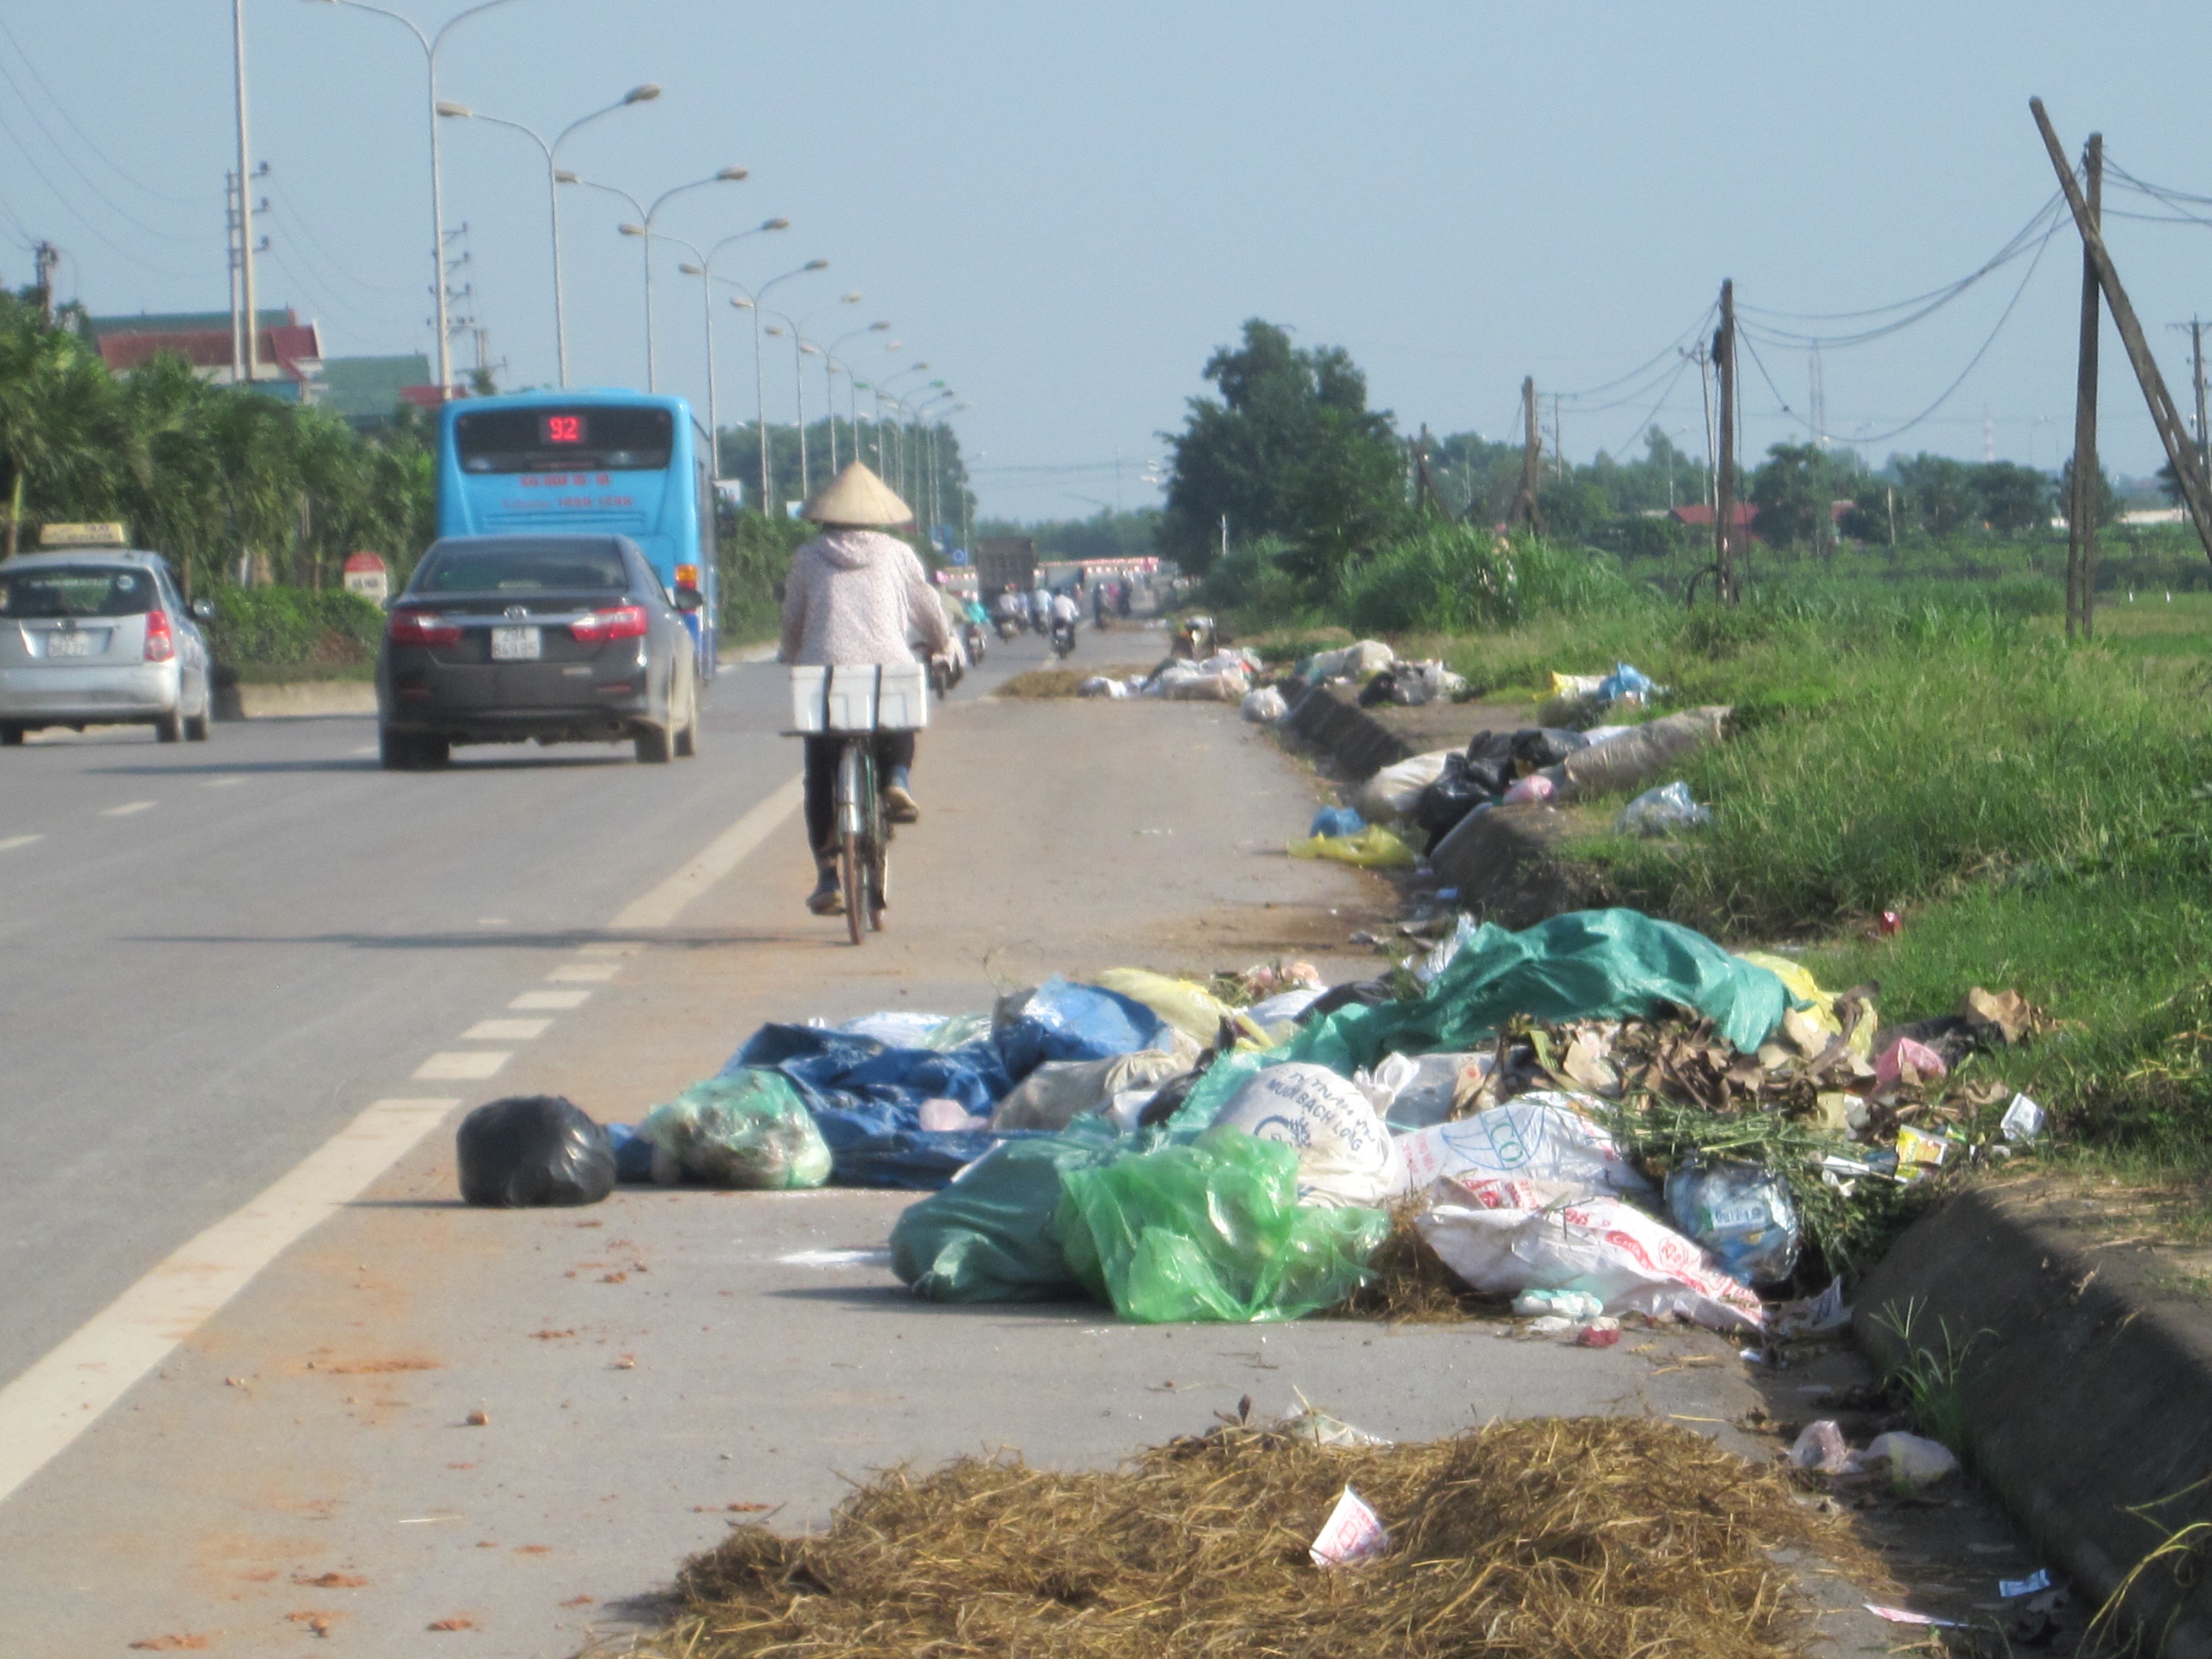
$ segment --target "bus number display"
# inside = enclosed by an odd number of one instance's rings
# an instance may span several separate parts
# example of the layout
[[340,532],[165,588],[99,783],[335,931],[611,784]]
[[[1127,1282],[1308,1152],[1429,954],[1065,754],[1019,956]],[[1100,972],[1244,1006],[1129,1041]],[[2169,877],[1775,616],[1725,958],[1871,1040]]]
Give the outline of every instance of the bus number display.
[[556,414],[546,416],[544,422],[543,438],[545,442],[555,445],[581,445],[584,441],[583,419],[580,414]]

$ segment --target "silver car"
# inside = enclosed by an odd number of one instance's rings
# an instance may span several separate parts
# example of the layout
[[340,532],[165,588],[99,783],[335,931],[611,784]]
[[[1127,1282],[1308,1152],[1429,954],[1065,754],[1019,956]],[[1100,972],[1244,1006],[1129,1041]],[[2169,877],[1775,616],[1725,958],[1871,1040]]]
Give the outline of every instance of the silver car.
[[0,744],[19,745],[28,730],[62,726],[80,731],[91,725],[151,724],[162,742],[208,738],[212,681],[209,649],[198,622],[213,615],[206,602],[186,607],[166,561],[160,554],[128,550],[22,555],[0,564]]

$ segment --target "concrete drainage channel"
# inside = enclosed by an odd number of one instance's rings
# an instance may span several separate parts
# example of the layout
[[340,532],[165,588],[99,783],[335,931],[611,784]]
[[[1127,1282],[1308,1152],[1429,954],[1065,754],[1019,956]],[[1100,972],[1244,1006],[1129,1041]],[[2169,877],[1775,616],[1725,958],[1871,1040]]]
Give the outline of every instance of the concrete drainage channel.
[[[2139,1237],[2100,1242],[2097,1201],[2030,1178],[1967,1188],[1914,1222],[1854,1292],[1853,1339],[1885,1375],[1919,1362],[1938,1367],[1963,1419],[1972,1467],[2038,1548],[2095,1604],[2109,1599],[2146,1558],[2164,1547],[2172,1553],[2128,1585],[2127,1613],[2170,1659],[2212,1659],[2212,1583],[2193,1571],[2200,1529],[2212,1532],[2212,1310],[2166,1282]],[[1460,905],[1513,930],[1578,907],[1581,894],[1553,848],[1574,827],[1548,805],[1493,808],[1439,880],[1459,889]],[[1389,725],[1332,688],[1321,685],[1296,702],[1279,730],[1322,753],[1341,783],[1355,784],[1416,752]]]

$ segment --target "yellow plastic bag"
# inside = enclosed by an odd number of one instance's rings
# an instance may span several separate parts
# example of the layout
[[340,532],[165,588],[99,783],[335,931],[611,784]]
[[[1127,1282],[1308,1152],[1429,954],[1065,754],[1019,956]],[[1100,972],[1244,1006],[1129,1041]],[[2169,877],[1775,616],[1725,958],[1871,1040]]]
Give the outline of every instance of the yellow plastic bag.
[[1139,969],[1116,967],[1091,976],[1090,983],[1137,1001],[1202,1048],[1213,1044],[1224,1018],[1231,1020],[1242,1039],[1265,1044],[1268,1034],[1244,1014],[1225,1004],[1196,983]]
[[1288,845],[1289,856],[1299,858],[1325,858],[1366,868],[1410,868],[1419,861],[1413,849],[1392,829],[1371,823],[1354,835],[1345,836],[1317,836]]
[[1802,963],[1770,952],[1737,952],[1740,960],[1775,974],[1783,981],[1794,1003],[1811,1004],[1806,1011],[1829,1036],[1842,1035],[1843,1028],[1834,1011],[1834,995],[1823,990]]

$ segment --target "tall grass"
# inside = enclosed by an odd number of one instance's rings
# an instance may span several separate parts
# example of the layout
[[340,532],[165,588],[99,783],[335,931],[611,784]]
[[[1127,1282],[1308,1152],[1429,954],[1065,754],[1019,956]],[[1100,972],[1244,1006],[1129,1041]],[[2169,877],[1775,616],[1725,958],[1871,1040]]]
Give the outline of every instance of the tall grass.
[[1532,537],[1504,538],[1474,526],[1436,526],[1352,567],[1344,578],[1343,610],[1352,627],[1376,632],[1449,632],[1510,625],[1540,614],[1577,616],[1637,605],[1639,598],[1610,555],[1557,545]]

